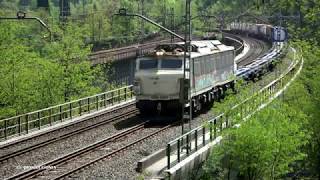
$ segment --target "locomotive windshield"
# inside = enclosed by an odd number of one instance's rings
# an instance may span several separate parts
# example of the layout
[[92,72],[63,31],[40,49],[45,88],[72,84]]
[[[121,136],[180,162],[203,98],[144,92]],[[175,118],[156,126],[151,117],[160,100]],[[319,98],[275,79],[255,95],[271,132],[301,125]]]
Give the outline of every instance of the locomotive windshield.
[[182,66],[182,60],[180,59],[162,59],[161,62],[161,68],[168,69],[174,69],[181,68]]
[[182,67],[182,60],[180,59],[164,59],[158,58],[156,59],[141,59],[139,62],[139,69],[142,70],[159,69],[181,69]]
[[139,64],[139,69],[144,69],[142,70],[151,69],[156,69],[158,66],[158,60],[154,60],[150,59],[151,60],[141,60]]

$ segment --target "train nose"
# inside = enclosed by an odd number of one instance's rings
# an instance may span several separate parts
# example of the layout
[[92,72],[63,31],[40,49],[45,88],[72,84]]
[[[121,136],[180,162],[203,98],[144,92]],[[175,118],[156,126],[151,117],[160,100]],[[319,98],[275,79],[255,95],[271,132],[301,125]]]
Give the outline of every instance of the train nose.
[[163,75],[160,77],[154,77],[144,78],[143,85],[143,92],[144,94],[153,95],[160,95],[158,96],[166,95],[170,95],[177,94],[179,90],[178,81],[178,77],[174,75]]

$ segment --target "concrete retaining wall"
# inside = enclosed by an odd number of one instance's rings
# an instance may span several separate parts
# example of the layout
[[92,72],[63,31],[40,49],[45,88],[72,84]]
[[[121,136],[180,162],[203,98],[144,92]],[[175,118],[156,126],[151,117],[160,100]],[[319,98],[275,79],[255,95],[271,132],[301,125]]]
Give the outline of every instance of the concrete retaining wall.
[[170,169],[164,171],[168,174],[166,179],[175,180],[180,180],[191,179],[191,177],[193,170],[199,168],[200,165],[205,161],[206,161],[213,147],[221,142],[223,136],[219,136],[212,142],[203,147],[196,152],[185,159]]

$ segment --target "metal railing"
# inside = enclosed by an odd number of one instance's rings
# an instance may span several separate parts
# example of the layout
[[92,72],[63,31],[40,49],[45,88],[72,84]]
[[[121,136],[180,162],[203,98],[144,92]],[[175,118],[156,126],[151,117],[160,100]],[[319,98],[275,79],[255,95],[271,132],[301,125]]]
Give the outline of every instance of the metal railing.
[[27,134],[31,131],[35,130],[40,129],[45,126],[51,126],[56,123],[71,119],[108,107],[133,99],[133,94],[132,85],[92,96],[50,107],[36,111],[1,120],[0,121],[0,140],[6,140],[10,137],[16,135],[21,136],[19,135]]
[[[167,168],[170,169],[174,164],[179,163],[179,162],[198,150],[200,147],[204,147],[206,145],[214,139],[219,136],[223,129],[230,126],[228,119],[230,119],[224,114],[222,114],[207,122],[206,124],[194,129],[172,141],[170,141],[167,145],[166,151],[167,157]],[[173,151],[177,152],[176,153],[176,157],[171,157]],[[208,132],[209,134],[209,138],[205,137]],[[171,160],[174,159],[173,161]]]
[[178,163],[195,152],[200,148],[203,147],[221,135],[222,130],[226,128],[233,127],[237,123],[238,123],[242,120],[247,118],[254,114],[261,106],[263,104],[273,96],[276,92],[284,87],[285,83],[289,81],[294,75],[294,71],[299,62],[302,68],[303,62],[299,60],[292,63],[280,77],[273,81],[256,93],[250,97],[238,104],[229,109],[227,112],[223,113],[212,119],[203,125],[190,131],[187,133],[173,140],[168,143],[166,148],[167,162],[167,169],[169,169],[174,165]]

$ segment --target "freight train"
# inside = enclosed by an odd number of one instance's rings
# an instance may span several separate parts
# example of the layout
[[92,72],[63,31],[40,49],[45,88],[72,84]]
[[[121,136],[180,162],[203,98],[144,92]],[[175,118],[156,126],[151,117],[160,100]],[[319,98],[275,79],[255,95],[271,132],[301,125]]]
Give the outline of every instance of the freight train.
[[[191,41],[192,49],[190,66],[190,75],[191,81],[190,88],[192,93],[187,95],[192,100],[192,104],[181,104],[183,72],[184,46],[183,42],[159,45],[154,52],[138,58],[137,57],[136,64],[134,86],[134,92],[136,96],[136,106],[142,114],[147,113],[164,112],[167,110],[175,110],[176,113],[180,108],[192,105],[195,111],[200,110],[203,105],[209,102],[213,102],[221,97],[227,88],[233,87],[236,78],[250,79],[261,75],[264,71],[270,67],[272,61],[281,54],[281,50],[273,48],[264,56],[257,59],[250,64],[244,67],[237,68],[235,61],[235,49],[231,46],[227,46],[216,40],[204,40],[200,41]],[[262,38],[270,42],[274,35],[275,27],[265,24],[233,23],[229,26],[233,33],[246,33],[253,36]],[[189,64],[189,58],[186,64]]]
[[[244,32],[251,36],[266,40],[267,41],[271,42],[272,41],[275,39],[279,39],[281,42],[281,39],[285,39],[285,36],[287,36],[285,29],[283,27],[268,25],[270,24],[257,24],[238,22],[234,22],[230,24],[230,28],[231,32],[236,33],[244,33]],[[274,37],[278,35],[280,35],[280,37]],[[282,32],[279,34],[277,34],[277,32]]]
[[263,56],[256,59],[251,63],[247,65],[242,67],[238,67],[236,74],[237,78],[242,78],[245,80],[252,80],[261,77],[265,72],[271,70],[275,64],[272,63],[274,59],[280,58],[285,54],[283,50],[284,42],[288,36],[287,32],[284,27],[277,26],[273,26],[268,24],[257,24],[238,22],[234,22],[230,24],[230,28],[231,33],[240,34],[246,34],[250,36],[262,39],[268,42],[276,42],[278,43],[273,43],[273,47]]

